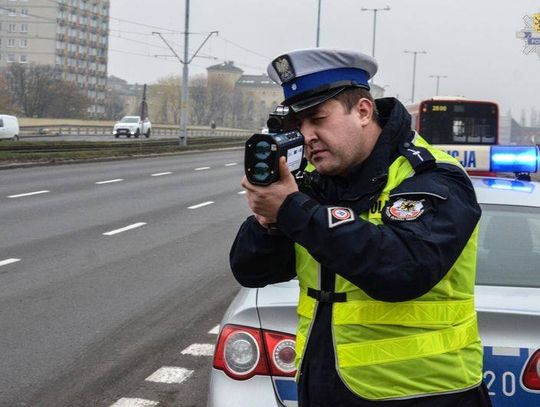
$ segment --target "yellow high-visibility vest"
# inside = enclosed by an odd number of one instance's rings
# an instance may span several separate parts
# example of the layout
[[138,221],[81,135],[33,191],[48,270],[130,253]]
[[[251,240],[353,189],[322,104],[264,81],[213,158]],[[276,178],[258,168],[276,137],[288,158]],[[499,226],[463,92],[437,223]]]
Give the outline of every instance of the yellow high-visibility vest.
[[[413,300],[400,302],[375,301],[359,288],[339,275],[335,276],[335,293],[346,293],[346,301],[332,303],[332,336],[338,374],[346,386],[357,395],[369,400],[402,399],[462,391],[479,385],[482,379],[482,348],[479,336],[473,295],[476,270],[477,240],[478,228],[476,227],[461,254],[443,279],[427,293]],[[301,366],[305,348],[317,308],[317,300],[307,295],[308,289],[320,289],[320,264],[301,246],[296,244],[297,273],[300,285],[300,297],[297,311],[299,318],[296,341],[297,367]],[[390,192],[408,178],[414,175],[413,167],[405,157],[400,156],[389,167],[387,184],[379,197],[379,208],[358,215],[373,224],[382,224],[380,210],[388,200]],[[438,162],[459,166],[458,162],[447,154],[432,147],[420,137],[416,136],[414,145],[426,148]]]

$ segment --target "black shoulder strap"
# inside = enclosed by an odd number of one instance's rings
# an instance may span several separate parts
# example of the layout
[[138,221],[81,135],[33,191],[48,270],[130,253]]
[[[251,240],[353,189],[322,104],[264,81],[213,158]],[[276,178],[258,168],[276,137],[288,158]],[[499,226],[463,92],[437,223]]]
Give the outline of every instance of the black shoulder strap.
[[435,158],[428,149],[414,145],[411,141],[406,141],[399,144],[398,148],[401,155],[403,155],[409,162],[417,174],[429,169],[436,167],[436,162]]

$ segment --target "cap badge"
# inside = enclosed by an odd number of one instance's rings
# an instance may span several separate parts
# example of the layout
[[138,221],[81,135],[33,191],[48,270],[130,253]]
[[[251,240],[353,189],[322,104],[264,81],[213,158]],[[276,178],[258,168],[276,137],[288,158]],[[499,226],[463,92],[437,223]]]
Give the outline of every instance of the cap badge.
[[275,59],[272,63],[282,82],[287,82],[295,77],[295,73],[290,60],[287,56],[282,56]]

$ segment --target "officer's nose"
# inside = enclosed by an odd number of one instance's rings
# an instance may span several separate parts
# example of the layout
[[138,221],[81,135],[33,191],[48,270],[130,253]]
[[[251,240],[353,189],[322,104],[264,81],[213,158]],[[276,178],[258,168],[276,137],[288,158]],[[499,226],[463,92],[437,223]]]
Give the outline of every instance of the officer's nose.
[[309,120],[303,119],[300,125],[300,131],[304,137],[305,143],[306,145],[316,139],[316,131],[315,133],[314,128],[309,122]]

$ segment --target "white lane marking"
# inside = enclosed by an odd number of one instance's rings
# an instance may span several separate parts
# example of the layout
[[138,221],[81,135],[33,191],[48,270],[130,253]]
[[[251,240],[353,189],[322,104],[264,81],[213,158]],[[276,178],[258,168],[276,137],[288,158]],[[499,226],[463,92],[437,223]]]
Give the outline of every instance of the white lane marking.
[[124,180],[122,179],[112,179],[110,180],[101,181],[94,183],[98,185],[113,183],[120,182]]
[[213,204],[215,202],[211,201],[206,201],[208,202],[205,202],[188,207],[188,209],[195,209],[209,205]]
[[212,344],[200,344],[194,343],[196,344],[192,344],[183,350],[182,349],[181,354],[185,355],[200,356],[213,356],[214,350],[214,345]]
[[520,348],[504,347],[493,347],[492,350],[492,354],[495,356],[515,356],[519,357],[520,355]]
[[206,170],[212,168],[210,167],[198,167],[200,168],[196,168],[193,170],[197,171]]
[[235,166],[238,164],[235,162],[231,163],[228,163],[224,165],[227,167],[231,166]]
[[240,195],[246,194],[246,191],[244,190],[237,193]]
[[123,228],[118,229],[103,233],[103,235],[111,236],[116,234],[121,233],[125,231],[133,229],[146,225],[147,224],[143,222],[139,222],[125,227]]
[[48,193],[51,191],[47,190],[41,190],[43,191],[38,191],[27,193],[19,194],[15,195],[11,195],[6,198],[16,198],[29,196]]
[[219,324],[218,324],[209,331],[208,334],[212,334],[216,335],[219,334],[220,326]]
[[0,261],[0,266],[3,266],[18,262],[22,259],[12,258],[8,258],[10,259],[7,259]]
[[110,406],[111,407],[152,407],[156,406],[160,403],[158,402],[144,399],[134,398],[122,398],[117,401],[117,402]]
[[179,367],[162,367],[145,379],[147,381],[171,384],[176,383],[178,384],[183,382],[187,379],[192,375],[194,371]]
[[169,175],[173,173],[171,172],[163,172],[161,173],[157,173],[151,174],[152,177],[156,177],[160,176]]

